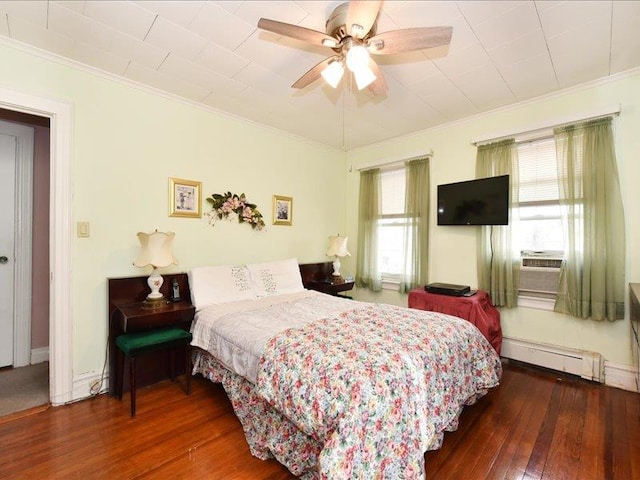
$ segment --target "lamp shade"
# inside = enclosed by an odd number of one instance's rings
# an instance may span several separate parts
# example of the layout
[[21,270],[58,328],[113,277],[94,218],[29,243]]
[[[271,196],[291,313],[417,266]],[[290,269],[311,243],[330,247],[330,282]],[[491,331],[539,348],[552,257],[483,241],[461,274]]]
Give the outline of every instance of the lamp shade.
[[347,245],[348,237],[343,237],[339,236],[330,236],[329,239],[330,244],[326,256],[332,256],[343,257],[352,255],[347,251]]
[[160,267],[164,267],[177,263],[172,254],[172,243],[175,236],[174,232],[160,232],[156,231],[148,234],[140,231],[137,235],[141,245],[141,250],[139,256],[134,262],[135,267],[145,267],[150,265],[155,268]]

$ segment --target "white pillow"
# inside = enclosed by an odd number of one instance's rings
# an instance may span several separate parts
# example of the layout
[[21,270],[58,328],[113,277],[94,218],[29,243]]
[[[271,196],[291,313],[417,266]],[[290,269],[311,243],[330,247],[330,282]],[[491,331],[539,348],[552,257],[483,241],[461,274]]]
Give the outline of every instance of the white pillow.
[[291,258],[286,260],[247,265],[256,293],[258,297],[264,297],[273,295],[293,293],[304,291],[302,280],[298,263],[296,258]]
[[247,268],[243,265],[238,266],[226,265],[222,266],[199,267],[191,269],[188,273],[192,304],[199,310],[209,305],[226,303],[245,300],[255,300],[257,296],[252,284]]

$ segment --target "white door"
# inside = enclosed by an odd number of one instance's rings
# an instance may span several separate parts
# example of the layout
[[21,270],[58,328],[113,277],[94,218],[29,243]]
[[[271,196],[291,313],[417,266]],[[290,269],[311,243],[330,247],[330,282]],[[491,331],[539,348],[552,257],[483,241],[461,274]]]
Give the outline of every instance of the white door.
[[0,134],[0,367],[8,366],[13,364],[14,326],[14,267],[15,263],[14,238],[15,217],[14,213],[15,189],[15,167],[17,142],[15,136]]

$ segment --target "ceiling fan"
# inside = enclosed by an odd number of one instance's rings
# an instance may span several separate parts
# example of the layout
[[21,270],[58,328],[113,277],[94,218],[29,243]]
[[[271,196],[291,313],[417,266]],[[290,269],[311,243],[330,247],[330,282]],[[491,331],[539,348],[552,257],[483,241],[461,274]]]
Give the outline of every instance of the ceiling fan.
[[344,73],[344,66],[353,73],[359,90],[367,87],[375,95],[385,94],[388,88],[380,67],[369,55],[387,55],[441,46],[450,44],[453,27],[447,26],[410,28],[394,30],[377,34],[377,19],[382,1],[352,0],[335,8],[326,23],[326,33],[274,20],[261,18],[258,23],[258,28],[315,45],[332,49],[334,53],[301,76],[291,87],[302,89],[322,76],[332,87],[336,88]]

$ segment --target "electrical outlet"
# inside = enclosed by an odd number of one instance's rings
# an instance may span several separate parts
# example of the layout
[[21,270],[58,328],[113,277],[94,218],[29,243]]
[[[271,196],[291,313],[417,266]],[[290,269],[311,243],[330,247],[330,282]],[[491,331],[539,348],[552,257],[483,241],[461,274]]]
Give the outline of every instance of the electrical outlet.
[[97,379],[90,383],[90,393],[95,395],[95,394],[99,393],[101,385],[101,380],[99,379]]

